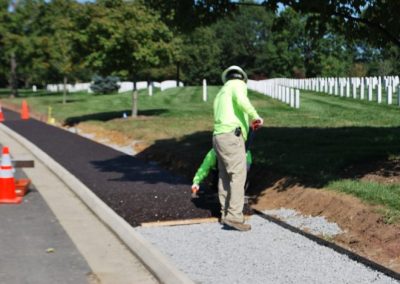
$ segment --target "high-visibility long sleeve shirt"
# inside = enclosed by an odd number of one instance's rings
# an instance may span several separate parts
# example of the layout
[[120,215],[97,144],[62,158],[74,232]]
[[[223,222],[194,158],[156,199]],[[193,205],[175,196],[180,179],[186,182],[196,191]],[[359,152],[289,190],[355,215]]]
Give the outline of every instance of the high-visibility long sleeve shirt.
[[245,82],[237,79],[233,79],[226,82],[217,95],[214,101],[214,130],[213,134],[216,135],[224,133],[228,133],[234,131],[236,127],[241,127],[243,137],[246,141],[248,135],[249,125],[249,118],[252,120],[260,117],[250,102],[247,95],[247,86]]
[[[214,149],[211,149],[206,155],[202,163],[196,173],[193,179],[193,184],[200,184],[208,175],[211,170],[217,170],[217,158]],[[247,151],[246,155],[246,159],[248,167],[249,168],[252,163],[252,155],[250,151]]]

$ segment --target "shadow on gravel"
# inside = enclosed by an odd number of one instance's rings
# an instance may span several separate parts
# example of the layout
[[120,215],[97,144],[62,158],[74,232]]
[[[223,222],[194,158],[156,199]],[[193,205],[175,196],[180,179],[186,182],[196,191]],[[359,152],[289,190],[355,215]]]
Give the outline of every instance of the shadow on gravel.
[[[264,127],[255,133],[254,141],[250,148],[253,154],[254,163],[248,177],[252,185],[248,193],[249,195],[258,196],[265,189],[278,184],[278,190],[284,190],[293,185],[298,185],[307,187],[320,188],[332,181],[345,178],[359,178],[368,173],[382,170],[390,159],[399,158],[400,154],[400,127],[351,127],[329,128],[306,128]],[[212,146],[211,138],[212,132],[204,131],[188,135],[179,140],[173,139],[159,140],[150,147],[140,153],[139,157],[152,161],[157,161],[170,170],[191,179],[208,151]]]
[[[86,115],[74,117],[70,117],[65,120],[64,122],[64,126],[73,126],[80,123],[80,122],[91,121],[107,121],[118,118],[122,118],[125,112],[126,116],[130,116],[131,112],[131,110],[122,110],[124,111],[105,112]],[[168,112],[168,110],[166,109],[150,109],[152,110],[148,110],[140,111],[138,112],[138,116],[155,116]]]

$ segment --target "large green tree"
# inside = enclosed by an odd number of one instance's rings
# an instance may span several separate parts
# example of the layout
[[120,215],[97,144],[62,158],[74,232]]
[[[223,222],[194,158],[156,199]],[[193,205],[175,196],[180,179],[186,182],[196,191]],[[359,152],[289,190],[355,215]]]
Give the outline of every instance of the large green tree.
[[208,82],[213,84],[220,83],[219,74],[220,76],[220,65],[221,49],[217,41],[217,36],[215,30],[210,27],[199,27],[186,38],[183,51],[183,55],[181,59],[183,63],[182,67],[184,74],[184,79],[192,84],[200,85],[203,79],[207,79]]
[[77,24],[78,19],[81,15],[82,5],[72,0],[53,0],[48,7],[48,15],[52,21],[51,21],[49,29],[50,35],[48,49],[50,59],[49,62],[52,69],[56,71],[57,77],[62,78],[63,86],[63,103],[66,104],[66,95],[67,93],[66,86],[69,80],[74,80],[79,72],[83,67],[83,58],[77,51],[76,46],[80,39],[80,30]]
[[[364,0],[343,0],[339,1],[323,0],[314,1],[306,0],[263,0],[251,1],[217,0],[173,0],[169,1],[159,0],[146,0],[145,3],[155,9],[160,10],[166,19],[177,26],[183,28],[187,28],[217,20],[226,15],[237,10],[238,6],[257,6],[264,7],[271,11],[277,11],[280,6],[288,6],[299,12],[309,15],[308,21],[322,30],[326,29],[327,23],[339,30],[349,38],[354,38],[356,35],[363,39],[367,39],[375,45],[385,46],[390,42],[400,47],[400,21],[398,21],[398,11],[400,11],[400,1]],[[191,19],[192,24],[188,24]]]
[[2,2],[1,23],[2,29],[1,42],[2,52],[3,50],[2,56],[4,56],[4,61],[8,63],[9,68],[8,69],[9,84],[12,90],[11,97],[14,97],[18,95],[18,77],[17,70],[20,57],[22,58],[25,50],[24,45],[26,42],[25,32],[23,28],[24,26],[24,22],[23,13],[21,13],[20,5],[17,5],[17,2],[13,2],[11,6],[9,2]]
[[[148,75],[147,71],[149,68],[167,64],[171,61],[173,44],[172,45],[173,34],[168,28],[160,19],[158,14],[147,8],[137,1],[133,2],[127,2],[120,0],[105,0],[89,6],[87,16],[91,19],[86,29],[87,37],[87,64],[96,72],[102,75],[117,75],[124,79],[135,82],[139,80],[146,80]],[[132,116],[137,116],[137,108],[136,103],[137,93],[136,88],[133,94],[134,101],[132,105]]]

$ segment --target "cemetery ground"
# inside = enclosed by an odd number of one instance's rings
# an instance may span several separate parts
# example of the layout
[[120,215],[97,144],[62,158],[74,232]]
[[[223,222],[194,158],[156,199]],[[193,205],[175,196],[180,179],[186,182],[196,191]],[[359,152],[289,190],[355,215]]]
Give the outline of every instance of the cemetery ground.
[[[252,204],[256,209],[292,208],[306,215],[323,216],[336,223],[346,232],[330,240],[400,273],[400,107],[332,96],[313,92],[301,92],[301,109],[295,109],[257,93],[249,91],[250,99],[265,122],[265,127],[255,133],[254,143],[251,148],[255,162],[250,173],[251,187],[247,195],[252,196]],[[156,91],[153,96],[148,96],[146,89],[139,92],[139,113],[137,118],[130,118],[131,94],[96,95],[84,93],[68,94],[67,104],[62,104],[62,94],[31,93],[27,92],[14,100],[0,94],[1,104],[18,110],[22,99],[26,99],[34,116],[47,121],[48,107],[52,107],[52,114],[60,126],[68,128],[74,127],[80,132],[93,134],[97,139],[120,145],[131,145],[139,158],[158,163],[176,173],[191,179],[211,145],[212,125],[212,100],[220,88],[211,86],[208,90],[208,102],[202,102],[202,87],[190,87],[170,89],[162,92]],[[124,112],[129,118],[123,118]]]

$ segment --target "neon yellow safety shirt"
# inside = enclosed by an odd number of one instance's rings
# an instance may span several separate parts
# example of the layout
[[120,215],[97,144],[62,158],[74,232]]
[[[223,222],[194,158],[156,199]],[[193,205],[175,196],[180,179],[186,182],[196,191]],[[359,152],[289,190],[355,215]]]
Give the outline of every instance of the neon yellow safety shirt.
[[248,135],[249,125],[249,118],[252,120],[260,117],[250,102],[247,95],[247,84],[243,81],[238,79],[234,79],[226,82],[217,95],[214,101],[214,130],[213,135],[228,133],[234,131],[237,127],[241,127],[243,137],[246,141]]
[[[208,175],[211,170],[217,170],[217,157],[215,152],[212,148],[206,155],[202,163],[196,173],[193,179],[193,184],[200,184]],[[246,158],[247,166],[250,167],[252,163],[252,155],[249,149],[246,154]]]

